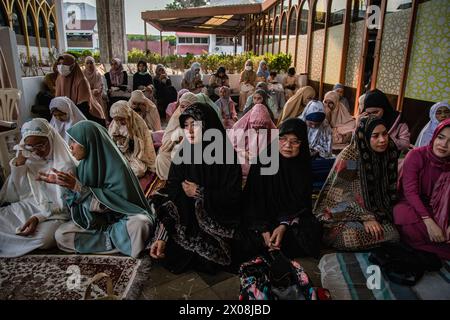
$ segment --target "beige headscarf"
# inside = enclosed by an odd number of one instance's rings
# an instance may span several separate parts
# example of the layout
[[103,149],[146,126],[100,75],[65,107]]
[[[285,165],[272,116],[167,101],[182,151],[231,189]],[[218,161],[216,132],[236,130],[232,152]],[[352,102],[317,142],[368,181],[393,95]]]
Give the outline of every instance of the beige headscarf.
[[159,113],[157,108],[155,104],[151,100],[147,98],[141,90],[136,90],[132,92],[131,97],[128,103],[129,107],[133,109],[136,109],[135,103],[140,103],[144,105],[145,110],[141,110],[143,111],[142,117],[150,130],[153,131],[157,131],[161,130],[161,122]]
[[291,118],[295,118],[299,116],[303,111],[306,106],[306,102],[305,101],[309,98],[315,98],[315,89],[309,86],[304,87],[299,89],[286,103],[283,109],[283,112],[280,118],[279,118],[277,126],[279,127],[284,120]]
[[[152,136],[144,120],[134,111],[129,107],[127,101],[122,100],[115,103],[111,106],[110,115],[112,118],[117,117],[123,117],[127,119],[127,127],[129,136],[134,142],[134,149],[131,157],[136,158],[146,164],[148,169],[153,172],[155,172],[155,165],[156,153],[153,145]],[[111,137],[118,132],[120,128],[120,124],[113,120],[110,125],[108,131]]]
[[[256,73],[253,69],[250,71],[248,71],[244,69],[241,74],[241,82],[249,81],[250,83],[254,83],[256,80]],[[250,58],[249,60],[247,60],[244,66],[251,65],[253,66],[252,61]]]
[[76,62],[75,57],[69,54],[62,55],[64,60],[63,63],[67,65],[73,65],[72,72],[67,76],[58,75],[56,82],[56,96],[65,96],[72,100],[77,105],[78,105],[84,102],[88,102],[90,107],[89,113],[98,118],[105,119],[106,117],[103,108],[95,99],[92,95],[91,92],[90,86],[80,67]]

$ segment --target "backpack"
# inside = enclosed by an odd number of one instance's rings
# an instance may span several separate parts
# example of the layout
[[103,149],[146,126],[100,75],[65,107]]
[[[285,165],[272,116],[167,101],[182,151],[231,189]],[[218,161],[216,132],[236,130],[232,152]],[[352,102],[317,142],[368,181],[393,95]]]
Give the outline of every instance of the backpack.
[[239,300],[323,300],[330,300],[330,295],[328,290],[320,288],[314,288],[307,274],[298,262],[287,258],[278,250],[270,251],[269,257],[259,256],[242,264],[239,271],[240,285],[240,293]]

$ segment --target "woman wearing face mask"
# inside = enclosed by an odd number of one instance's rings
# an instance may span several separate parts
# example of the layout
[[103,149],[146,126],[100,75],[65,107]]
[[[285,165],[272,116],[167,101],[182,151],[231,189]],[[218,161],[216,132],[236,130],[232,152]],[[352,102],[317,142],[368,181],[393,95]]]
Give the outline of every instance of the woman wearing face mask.
[[73,101],[66,97],[57,97],[51,100],[50,106],[50,110],[52,117],[50,125],[57,130],[57,131],[65,141],[67,144],[69,141],[69,137],[66,132],[70,128],[78,122],[83,120],[87,120],[85,116],[81,112],[73,102]]
[[157,108],[153,102],[146,98],[143,92],[138,90],[132,92],[131,97],[128,103],[129,106],[142,117],[150,130],[153,131],[157,131],[161,130],[161,122],[159,114]]
[[162,144],[159,150],[158,154],[156,158],[156,172],[158,176],[161,180],[167,180],[171,164],[172,159],[172,155],[176,153],[176,146],[182,141],[183,133],[180,128],[179,121],[179,117],[182,112],[188,107],[198,101],[197,96],[191,92],[187,92],[180,97],[179,106],[170,119],[164,132],[162,139]]
[[106,129],[91,121],[81,121],[67,131],[71,138],[70,149],[72,154],[79,162],[76,171],[76,175],[70,174],[63,170],[54,170],[55,175],[51,176],[40,172],[40,180],[52,185],[58,185],[64,187],[66,191],[64,198],[69,208],[72,220],[60,226],[55,233],[55,239],[59,248],[66,252],[107,254],[120,253],[136,258],[147,245],[151,235],[154,222],[154,215],[146,200],[138,180],[132,171],[127,162],[110,138]]
[[344,149],[338,156],[330,173],[320,193],[313,212],[324,225],[324,242],[328,245],[340,250],[358,251],[375,247],[385,242],[395,242],[399,240],[399,235],[392,221],[392,211],[397,198],[397,166],[399,153],[394,143],[389,137],[386,126],[383,120],[373,115],[361,118],[360,124],[357,128],[351,144]]
[[58,57],[56,62],[54,62],[52,69],[53,72],[47,73],[44,78],[44,85],[52,97],[55,97],[56,91],[56,81],[59,73],[58,70],[58,65],[62,64],[63,58],[61,55],[60,57]]
[[182,88],[187,89],[193,92],[196,88],[197,90],[197,85],[198,83],[202,83],[203,79],[201,72],[201,66],[198,62],[194,62],[191,66],[190,70],[186,72],[182,81]]
[[83,72],[85,76],[89,83],[91,90],[92,94],[95,99],[102,107],[105,112],[107,110],[105,102],[103,98],[103,76],[98,70],[95,64],[95,58],[88,56],[85,60],[85,68]]
[[91,92],[89,84],[80,67],[73,56],[69,54],[64,54],[62,64],[58,65],[58,69],[59,75],[56,82],[56,97],[65,96],[72,100],[86,117],[88,119],[96,122],[104,126],[106,116],[105,111],[101,105],[96,101]]
[[123,65],[120,59],[114,58],[111,62],[111,67],[110,71],[105,73],[105,78],[107,83],[108,91],[109,106],[116,102],[120,100],[128,100],[130,96],[128,89],[128,73],[124,70]]
[[40,172],[54,175],[53,168],[72,174],[75,172],[75,161],[70,154],[68,147],[56,130],[44,119],[36,118],[24,124],[21,130],[22,136],[20,143],[16,146],[17,156],[10,161],[11,173],[0,192],[0,257],[15,257],[23,255],[35,249],[47,249],[56,245],[54,235],[57,228],[69,218],[67,208],[62,199],[64,188],[57,185],[50,185],[37,181]]
[[148,171],[155,172],[155,161],[156,155],[151,134],[144,121],[140,116],[129,107],[126,101],[119,101],[111,106],[110,115],[113,120],[109,126],[108,133],[128,162],[133,171],[138,178],[142,178]]
[[442,259],[450,261],[450,226],[449,222],[450,208],[450,118],[441,122],[435,130],[429,145],[413,149],[407,155],[404,161],[401,175],[399,180],[400,184],[400,201],[394,208],[394,220],[399,230],[402,240],[414,248],[435,253]]
[[251,60],[247,60],[244,67],[244,71],[241,73],[240,78],[240,89],[239,104],[239,108],[241,111],[243,110],[245,105],[248,98],[253,92],[255,90],[256,74],[254,70],[253,69],[253,64]]
[[419,135],[416,142],[415,146],[418,147],[425,146],[429,144],[435,130],[439,124],[446,119],[450,117],[450,105],[446,102],[442,101],[435,104],[431,107],[429,114],[430,120],[422,130]]

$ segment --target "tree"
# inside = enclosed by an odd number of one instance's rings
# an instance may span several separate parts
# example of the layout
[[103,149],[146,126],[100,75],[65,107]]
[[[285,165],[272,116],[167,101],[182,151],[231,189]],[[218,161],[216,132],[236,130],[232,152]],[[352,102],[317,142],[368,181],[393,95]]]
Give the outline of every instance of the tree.
[[166,5],[166,9],[172,10],[183,9],[183,8],[196,7],[203,6],[207,5],[209,1],[205,0],[173,0],[173,2],[171,3]]

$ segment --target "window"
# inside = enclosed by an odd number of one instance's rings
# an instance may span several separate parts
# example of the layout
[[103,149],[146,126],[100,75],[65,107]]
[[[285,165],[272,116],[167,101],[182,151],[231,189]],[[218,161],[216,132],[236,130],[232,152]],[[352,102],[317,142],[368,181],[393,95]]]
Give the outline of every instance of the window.
[[352,6],[352,22],[355,22],[366,19],[365,18],[366,10],[366,6],[367,0],[354,0]]
[[325,28],[326,10],[326,5],[324,0],[318,0],[315,5],[314,16],[314,22],[313,29],[314,31],[323,29]]
[[30,8],[27,12],[27,26],[28,36],[33,37],[37,36],[36,35],[35,29],[34,26],[34,20],[33,15],[31,11],[31,9]]
[[39,15],[38,22],[39,34],[40,38],[46,38],[46,30],[44,21],[43,12],[41,11]]
[[299,33],[300,35],[307,34],[308,22],[309,9],[309,5],[307,1],[305,1],[301,9],[300,14],[300,26]]
[[330,16],[329,25],[331,27],[333,26],[342,24],[344,22],[344,18],[346,9],[346,0],[333,0],[331,6]]
[[23,24],[22,26],[23,21],[21,12],[19,7],[18,6],[17,2],[15,2],[13,10],[13,16],[14,14],[13,23],[13,29],[15,33],[19,35],[23,35],[24,33]]
[[7,16],[4,10],[2,5],[0,5],[0,26],[9,26],[9,22],[7,18]]

